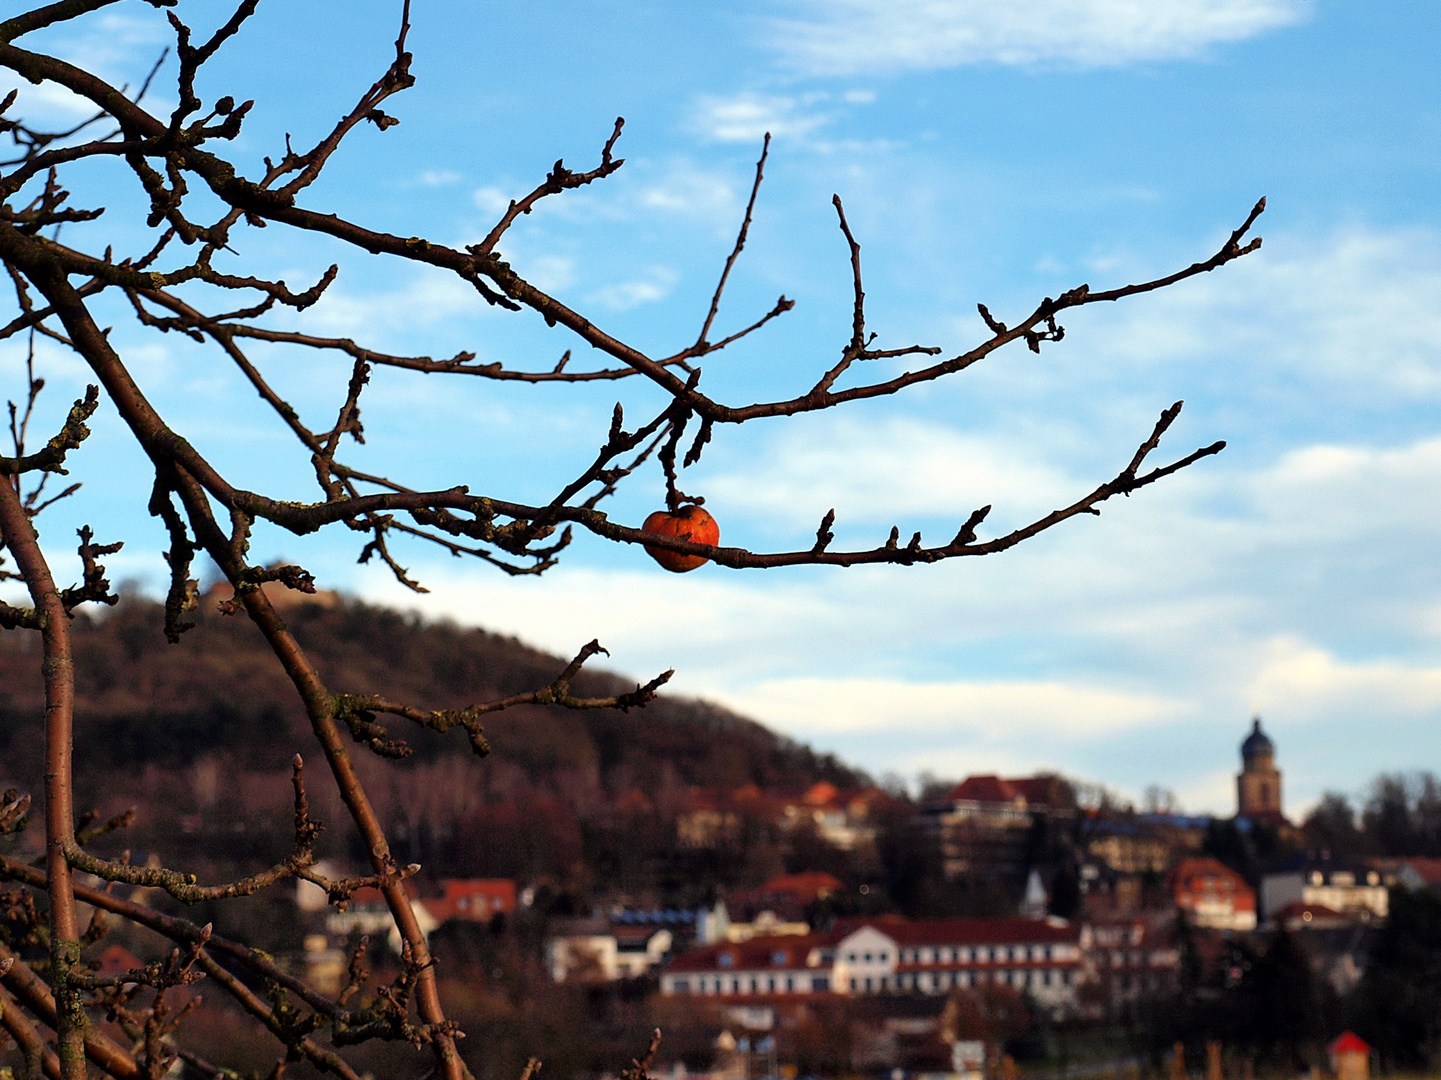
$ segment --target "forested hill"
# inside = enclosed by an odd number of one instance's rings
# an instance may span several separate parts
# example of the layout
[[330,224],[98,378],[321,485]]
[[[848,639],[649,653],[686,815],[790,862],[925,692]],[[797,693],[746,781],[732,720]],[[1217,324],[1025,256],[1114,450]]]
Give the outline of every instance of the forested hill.
[[[314,753],[303,711],[292,688],[255,628],[243,616],[221,617],[211,596],[193,616],[198,625],[173,646],[161,634],[163,608],[150,600],[129,598],[97,618],[78,617],[74,624],[77,677],[77,768],[87,780],[107,771],[177,770],[207,758],[248,773],[283,770],[294,752]],[[495,761],[523,771],[531,785],[541,789],[583,788],[601,797],[681,786],[733,789],[751,783],[767,789],[800,790],[822,778],[847,787],[862,780],[854,770],[719,707],[695,700],[664,696],[643,709],[574,711],[555,707],[521,707],[486,718]],[[285,619],[336,692],[377,693],[423,708],[461,707],[547,686],[569,659],[545,655],[513,639],[335,598],[327,605],[305,603],[285,610]],[[13,632],[0,637],[0,780],[12,783],[36,776],[43,703],[36,634]],[[412,765],[470,752],[462,731],[440,736],[395,718],[382,719],[415,750]],[[579,696],[603,696],[635,688],[636,680],[605,673],[595,662],[572,683]]]

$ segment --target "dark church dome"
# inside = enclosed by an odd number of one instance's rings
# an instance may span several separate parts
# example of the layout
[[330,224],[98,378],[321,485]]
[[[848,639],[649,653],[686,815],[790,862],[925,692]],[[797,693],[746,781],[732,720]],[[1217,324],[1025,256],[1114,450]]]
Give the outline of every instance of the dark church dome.
[[1250,760],[1258,756],[1265,755],[1274,756],[1275,747],[1269,737],[1262,732],[1260,718],[1256,717],[1253,721],[1253,728],[1251,732],[1241,745],[1241,752],[1243,760]]

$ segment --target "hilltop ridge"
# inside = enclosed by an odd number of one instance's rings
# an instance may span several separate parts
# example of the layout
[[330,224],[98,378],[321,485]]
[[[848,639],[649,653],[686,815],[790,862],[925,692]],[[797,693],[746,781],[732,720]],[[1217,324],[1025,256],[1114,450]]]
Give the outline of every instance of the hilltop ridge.
[[[464,872],[564,877],[585,865],[592,881],[597,831],[617,828],[616,846],[639,842],[620,823],[676,805],[697,789],[803,791],[820,780],[851,788],[867,781],[863,773],[716,705],[664,694],[648,706],[626,712],[524,705],[486,718],[491,757],[477,761],[459,731],[442,736],[386,716],[392,738],[404,738],[415,753],[403,762],[381,762],[356,745],[355,758],[403,856]],[[223,617],[211,592],[192,616],[198,625],[173,646],[163,640],[161,604],[128,596],[115,609],[74,620],[77,663],[76,766],[79,803],[109,813],[135,803],[141,812],[125,843],[166,848],[183,837],[192,854],[210,853],[219,864],[261,855],[287,829],[291,756],[319,757],[298,697],[256,630],[243,616]],[[506,637],[324,594],[287,605],[283,616],[334,692],[383,694],[422,708],[457,708],[547,686],[569,662]],[[0,636],[0,785],[33,786],[41,774],[43,695],[33,634]],[[633,689],[636,683],[592,663],[572,683],[577,695],[604,696]],[[331,845],[348,833],[323,769],[309,769],[313,800],[335,827]],[[494,842],[477,844],[480,829]]]

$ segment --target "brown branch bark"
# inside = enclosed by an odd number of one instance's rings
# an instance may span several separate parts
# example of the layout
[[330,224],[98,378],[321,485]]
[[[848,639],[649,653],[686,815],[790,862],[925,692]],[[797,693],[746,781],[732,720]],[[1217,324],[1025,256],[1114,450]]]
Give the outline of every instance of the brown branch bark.
[[30,593],[41,627],[46,708],[45,735],[45,790],[44,809],[50,921],[50,958],[57,1002],[55,1023],[62,1080],[85,1080],[85,1016],[81,989],[71,983],[71,974],[81,966],[79,928],[66,849],[75,839],[72,776],[74,668],[69,629],[69,617],[18,493],[7,483],[0,482],[0,537],[12,555]]
[[[29,1010],[45,1024],[58,1031],[60,1022],[56,999],[50,987],[4,945],[0,945],[0,964],[7,959],[13,961],[3,978],[4,985]],[[88,1025],[83,1030],[81,1069],[82,1076],[86,1058],[118,1080],[139,1080],[141,1072],[138,1064],[130,1053],[107,1036]],[[60,1061],[57,1057],[57,1069]]]

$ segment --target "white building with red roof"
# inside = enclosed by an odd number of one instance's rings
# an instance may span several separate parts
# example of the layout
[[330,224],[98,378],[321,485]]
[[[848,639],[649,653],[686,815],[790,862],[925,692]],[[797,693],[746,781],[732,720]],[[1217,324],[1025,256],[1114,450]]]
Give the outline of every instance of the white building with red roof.
[[986,918],[913,921],[895,918],[843,922],[826,934],[753,939],[747,942],[719,944],[678,955],[661,977],[661,993],[737,999],[776,998],[815,994],[866,995],[893,993],[945,994],[953,990],[998,983],[1028,993],[1041,1004],[1057,1009],[1073,1005],[1082,967],[1080,928],[1059,919]]

